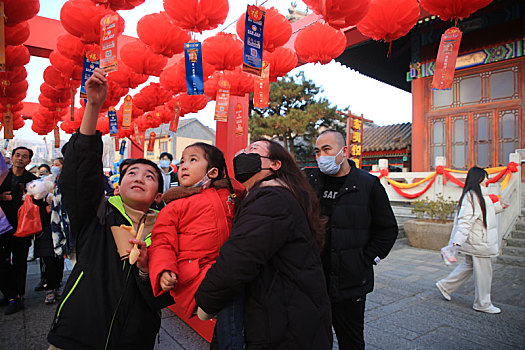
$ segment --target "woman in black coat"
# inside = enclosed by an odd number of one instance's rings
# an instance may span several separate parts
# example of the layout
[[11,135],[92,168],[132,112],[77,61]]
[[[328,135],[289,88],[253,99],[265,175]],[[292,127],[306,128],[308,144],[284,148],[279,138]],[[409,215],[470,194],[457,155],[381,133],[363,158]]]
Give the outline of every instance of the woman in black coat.
[[319,254],[323,239],[322,227],[319,221],[319,205],[305,178],[288,152],[277,143],[267,140],[260,140],[251,144],[244,153],[239,154],[234,160],[235,178],[246,187],[247,193],[239,205],[228,240],[222,247],[217,261],[208,272],[195,296],[200,319],[205,319],[217,313],[240,292],[244,291],[244,321],[246,349],[332,349],[331,311]]

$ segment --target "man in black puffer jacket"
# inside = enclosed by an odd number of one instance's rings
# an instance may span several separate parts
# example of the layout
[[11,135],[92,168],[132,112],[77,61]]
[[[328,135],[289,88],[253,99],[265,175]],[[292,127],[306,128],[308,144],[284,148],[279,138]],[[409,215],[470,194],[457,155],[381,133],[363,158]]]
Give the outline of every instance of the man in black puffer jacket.
[[346,146],[343,135],[335,130],[327,130],[320,134],[316,142],[315,151],[319,169],[306,169],[307,178],[319,197],[321,205],[321,213],[329,218],[324,249],[322,253],[322,260],[327,282],[328,290],[332,305],[332,321],[340,349],[364,349],[364,339],[363,335],[366,294],[373,290],[374,280],[373,266],[386,257],[395,242],[398,232],[398,226],[386,193],[378,178],[357,168],[352,160],[345,161]]

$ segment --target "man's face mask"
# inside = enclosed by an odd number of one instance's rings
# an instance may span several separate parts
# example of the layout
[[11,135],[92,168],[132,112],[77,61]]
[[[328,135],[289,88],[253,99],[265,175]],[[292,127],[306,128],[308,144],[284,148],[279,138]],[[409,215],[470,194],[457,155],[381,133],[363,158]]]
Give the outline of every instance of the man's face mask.
[[345,161],[344,156],[342,160],[339,164],[336,161],[336,157],[340,155],[342,153],[343,149],[342,147],[341,150],[334,156],[321,156],[317,158],[317,162],[320,170],[323,173],[327,175],[334,175],[340,170],[341,164]]
[[246,182],[256,174],[262,170],[272,170],[269,168],[261,168],[261,158],[265,158],[270,159],[269,157],[265,157],[260,155],[256,153],[239,153],[233,160],[235,179],[242,183]]
[[163,159],[159,161],[160,167],[163,168],[169,168],[170,164],[170,160],[168,159]]

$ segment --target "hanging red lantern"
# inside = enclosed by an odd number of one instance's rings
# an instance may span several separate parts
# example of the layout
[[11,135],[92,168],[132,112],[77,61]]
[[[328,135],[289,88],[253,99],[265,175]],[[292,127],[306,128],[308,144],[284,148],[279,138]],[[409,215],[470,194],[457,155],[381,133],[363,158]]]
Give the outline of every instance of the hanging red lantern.
[[123,33],[125,26],[125,22],[123,18],[115,12],[103,6],[97,6],[92,2],[88,0],[68,0],[62,7],[60,14],[60,18],[62,25],[67,32],[79,38],[82,42],[89,43],[98,43],[100,40],[100,20],[106,15],[118,15],[118,29],[117,36]]
[[27,91],[28,87],[28,83],[27,80],[22,80],[22,81],[14,83],[7,81],[2,81],[2,83],[0,86],[0,96],[5,97],[12,97],[19,96]]
[[302,30],[298,35],[297,35],[294,46],[298,57],[305,62],[326,64],[343,53],[346,47],[346,38],[342,31],[335,29],[327,24],[317,22]]
[[372,0],[368,13],[357,25],[357,29],[364,35],[377,41],[382,40],[386,42],[390,42],[399,38],[407,34],[416,23],[419,18],[420,12],[419,3],[415,0]]
[[74,61],[64,56],[57,51],[52,51],[49,57],[52,66],[56,68],[61,74],[64,78],[76,80],[81,80],[82,74],[82,66],[76,65]]
[[0,105],[5,105],[3,106],[11,105],[15,105],[19,103],[20,101],[24,100],[27,94],[27,92],[25,92],[21,94],[16,96],[10,97],[1,97],[0,95]]
[[93,3],[108,6],[113,10],[115,11],[120,10],[131,10],[145,2],[145,0],[91,0]]
[[0,72],[0,86],[10,85],[11,84],[20,82],[26,79],[27,77],[27,72],[25,67],[23,66],[17,66],[10,69],[12,70],[8,70],[5,72]]
[[0,116],[4,113],[8,111],[12,112],[12,113],[20,111],[24,108],[24,104],[21,102],[19,102],[13,105],[4,105],[0,104]]
[[433,15],[439,16],[443,21],[454,20],[464,19],[468,17],[473,13],[490,4],[493,0],[419,0],[420,5],[428,12]]
[[60,108],[65,109],[70,106],[71,101],[68,99],[53,100],[41,94],[38,99],[40,104],[45,107],[49,109],[56,108]]
[[[163,88],[175,94],[182,92],[186,92],[187,88],[186,82],[185,63],[184,57],[183,57],[173,65],[166,67],[163,71],[160,76],[160,83]],[[211,75],[215,72],[215,67],[203,60],[203,79],[205,83]]]
[[47,83],[51,86],[56,89],[67,89],[71,87],[71,81],[68,79],[63,77],[60,71],[58,71],[55,67],[51,66],[50,66],[45,69],[43,74],[44,80]]
[[172,94],[168,91],[162,88],[159,83],[151,83],[142,89],[139,93],[134,96],[133,100],[133,104],[139,108],[146,112],[153,110],[157,106],[161,105],[167,102],[172,98]]
[[224,23],[228,14],[229,8],[228,0],[164,0],[164,8],[167,13],[173,20],[175,24],[184,29],[196,32],[200,32],[217,28],[219,25]]
[[130,68],[121,61],[123,60],[118,60],[118,70],[108,74],[108,79],[112,80],[116,83],[122,88],[129,88],[133,89],[142,84],[148,80],[149,76],[144,74],[137,74]]
[[30,32],[28,21],[24,21],[17,24],[11,27],[5,25],[5,44],[14,46],[23,44],[29,38]]
[[102,113],[106,111],[110,108],[108,107],[113,107],[117,105],[119,103],[121,98],[127,94],[128,94],[129,90],[130,89],[125,88],[121,88],[117,83],[113,81],[108,79],[108,93],[105,101],[101,108]]
[[57,50],[64,56],[74,61],[75,64],[82,65],[84,60],[84,43],[78,38],[68,33],[62,35],[57,38]]
[[52,100],[64,100],[68,98],[71,98],[71,93],[70,89],[56,89],[54,88],[50,85],[45,82],[40,86],[40,88],[41,94]]
[[[214,83],[218,85],[219,81],[223,79],[227,80],[230,84],[230,95],[235,96],[243,96],[246,94],[253,92],[254,86],[254,75],[247,73],[242,71],[242,68],[236,67],[233,71],[215,72],[211,79]],[[213,98],[215,98],[217,87],[213,88],[208,91],[213,94]],[[215,93],[211,92],[215,90]]]
[[140,40],[151,48],[152,51],[157,54],[161,54],[167,57],[171,57],[176,54],[180,53],[184,51],[184,43],[189,42],[191,39],[190,33],[173,24],[172,19],[164,12],[147,15],[141,18],[137,24],[137,33]]
[[[74,133],[80,126],[82,118],[78,117],[76,111],[75,114],[74,120],[72,120],[68,117],[65,117],[60,126],[61,129],[68,134]],[[82,111],[82,115],[83,117],[83,113]]]
[[242,64],[244,55],[244,45],[242,41],[238,39],[236,35],[220,32],[213,36],[205,39],[202,45],[202,52],[203,60],[214,66],[215,70],[232,70],[236,67]]
[[[292,28],[290,22],[273,7],[268,9],[261,6],[258,7],[265,12],[263,35],[263,49],[271,52],[276,48],[287,43],[291,36],[292,32]],[[246,13],[243,13],[238,20],[236,26],[236,31],[240,38],[244,41]]]
[[30,62],[30,55],[29,51],[26,46],[22,45],[16,46],[6,46],[5,49],[6,66],[8,70],[16,66],[23,66]]
[[218,84],[220,79],[220,75],[218,74],[214,74],[205,82],[204,83],[204,94],[212,100],[215,100],[219,88]]
[[41,106],[40,106],[38,110],[38,113],[46,120],[44,121],[52,122],[60,120],[62,117],[69,113],[69,108],[65,108],[57,107],[48,108]]
[[40,9],[39,0],[3,0],[4,4],[4,12],[6,19],[6,26],[13,26],[24,21],[26,21],[36,16]]
[[14,114],[13,115],[13,130],[18,130],[22,128],[25,124],[25,122],[22,117],[20,113],[16,113]]
[[123,46],[120,51],[121,59],[124,63],[132,69],[135,73],[140,74],[159,76],[167,63],[167,57],[153,53],[145,44],[137,40],[137,41],[128,43]]
[[273,52],[265,51],[263,55],[264,60],[270,63],[270,69],[269,78],[270,82],[274,82],[278,80],[276,79],[285,75],[292,70],[297,66],[298,60],[296,53],[292,50],[284,47],[279,47]]
[[205,95],[188,95],[185,93],[180,93],[167,103],[168,107],[173,110],[176,103],[180,102],[181,111],[180,114],[181,116],[189,113],[195,113],[204,108],[207,104],[208,100]]
[[54,127],[52,123],[45,122],[43,117],[37,112],[33,114],[32,118],[33,122],[31,128],[33,131],[39,135],[46,135],[53,130]]
[[322,1],[316,0],[303,0],[304,4],[315,13],[322,16],[326,23],[337,29],[340,29],[355,25],[367,14],[370,4],[370,0],[351,0],[353,1],[343,0]]

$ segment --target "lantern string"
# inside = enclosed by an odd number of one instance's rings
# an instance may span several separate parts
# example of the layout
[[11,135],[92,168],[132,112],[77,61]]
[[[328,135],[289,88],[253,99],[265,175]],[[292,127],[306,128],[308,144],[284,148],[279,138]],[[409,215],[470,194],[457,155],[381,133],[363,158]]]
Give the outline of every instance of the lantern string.
[[[230,23],[225,27],[222,30],[221,28],[221,32],[223,32],[238,21],[238,19],[235,20]],[[260,6],[262,6],[270,0],[266,0],[262,2]],[[257,4],[257,0],[256,1],[256,6],[258,6]]]

